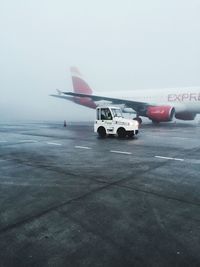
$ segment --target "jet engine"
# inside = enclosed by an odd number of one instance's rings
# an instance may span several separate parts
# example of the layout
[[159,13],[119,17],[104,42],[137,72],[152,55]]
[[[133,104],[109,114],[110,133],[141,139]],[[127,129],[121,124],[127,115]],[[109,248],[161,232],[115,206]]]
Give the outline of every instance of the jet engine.
[[183,112],[181,113],[179,113],[175,115],[176,118],[182,120],[194,120],[196,116],[196,114],[195,113]]
[[175,110],[174,107],[168,106],[151,106],[147,108],[147,111],[146,116],[153,121],[158,122],[164,122],[171,121],[173,118],[175,114]]

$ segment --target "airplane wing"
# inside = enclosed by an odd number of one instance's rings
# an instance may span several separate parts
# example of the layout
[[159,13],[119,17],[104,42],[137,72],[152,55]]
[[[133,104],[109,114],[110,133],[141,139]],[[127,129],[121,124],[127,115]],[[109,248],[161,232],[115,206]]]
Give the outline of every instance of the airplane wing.
[[145,109],[149,106],[152,106],[148,103],[143,102],[128,100],[122,99],[109,97],[94,95],[78,93],[70,92],[61,92],[64,94],[70,96],[78,97],[89,98],[96,102],[104,100],[104,101],[108,101],[112,103],[117,105],[124,104],[126,107],[134,109],[134,110],[139,112],[140,111],[147,110]]

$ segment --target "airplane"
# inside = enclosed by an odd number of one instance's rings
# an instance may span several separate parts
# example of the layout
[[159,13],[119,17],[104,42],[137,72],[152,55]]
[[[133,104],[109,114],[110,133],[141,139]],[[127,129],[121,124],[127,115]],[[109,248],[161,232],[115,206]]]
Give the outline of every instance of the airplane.
[[181,120],[194,120],[197,114],[200,114],[200,88],[195,87],[183,88],[159,89],[155,89],[153,90],[147,89],[127,91],[123,90],[124,91],[99,92],[94,94],[91,88],[82,76],[77,67],[70,67],[73,87],[73,92],[64,92],[57,89],[58,94],[52,94],[51,96],[65,99],[86,107],[94,109],[98,106],[107,104],[110,105],[117,105],[121,106],[123,112],[130,113],[137,113],[135,118],[141,125],[142,121],[141,117],[148,117],[153,123],[166,122],[172,121],[175,118]]

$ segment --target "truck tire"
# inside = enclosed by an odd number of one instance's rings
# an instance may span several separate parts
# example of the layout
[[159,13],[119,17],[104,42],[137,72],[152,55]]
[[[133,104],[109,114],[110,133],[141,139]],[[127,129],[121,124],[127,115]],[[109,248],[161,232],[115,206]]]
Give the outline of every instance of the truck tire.
[[126,136],[126,130],[122,127],[120,127],[117,131],[118,137],[121,138],[125,138]]
[[99,137],[104,138],[106,137],[106,132],[105,128],[101,126],[102,127],[99,127],[97,131],[99,136]]

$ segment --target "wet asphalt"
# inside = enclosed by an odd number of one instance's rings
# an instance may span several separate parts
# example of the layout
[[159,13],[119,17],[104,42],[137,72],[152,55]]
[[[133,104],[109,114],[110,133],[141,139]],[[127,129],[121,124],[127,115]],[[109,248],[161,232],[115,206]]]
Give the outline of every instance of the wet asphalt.
[[141,127],[139,135],[133,139],[106,138],[101,140],[94,132],[92,124],[69,124],[65,129],[61,123],[21,123],[17,124],[0,124],[0,267],[18,266],[22,267],[37,266],[115,266],[200,266],[200,125],[196,123],[181,123],[161,124],[157,126],[150,124],[145,124]]

